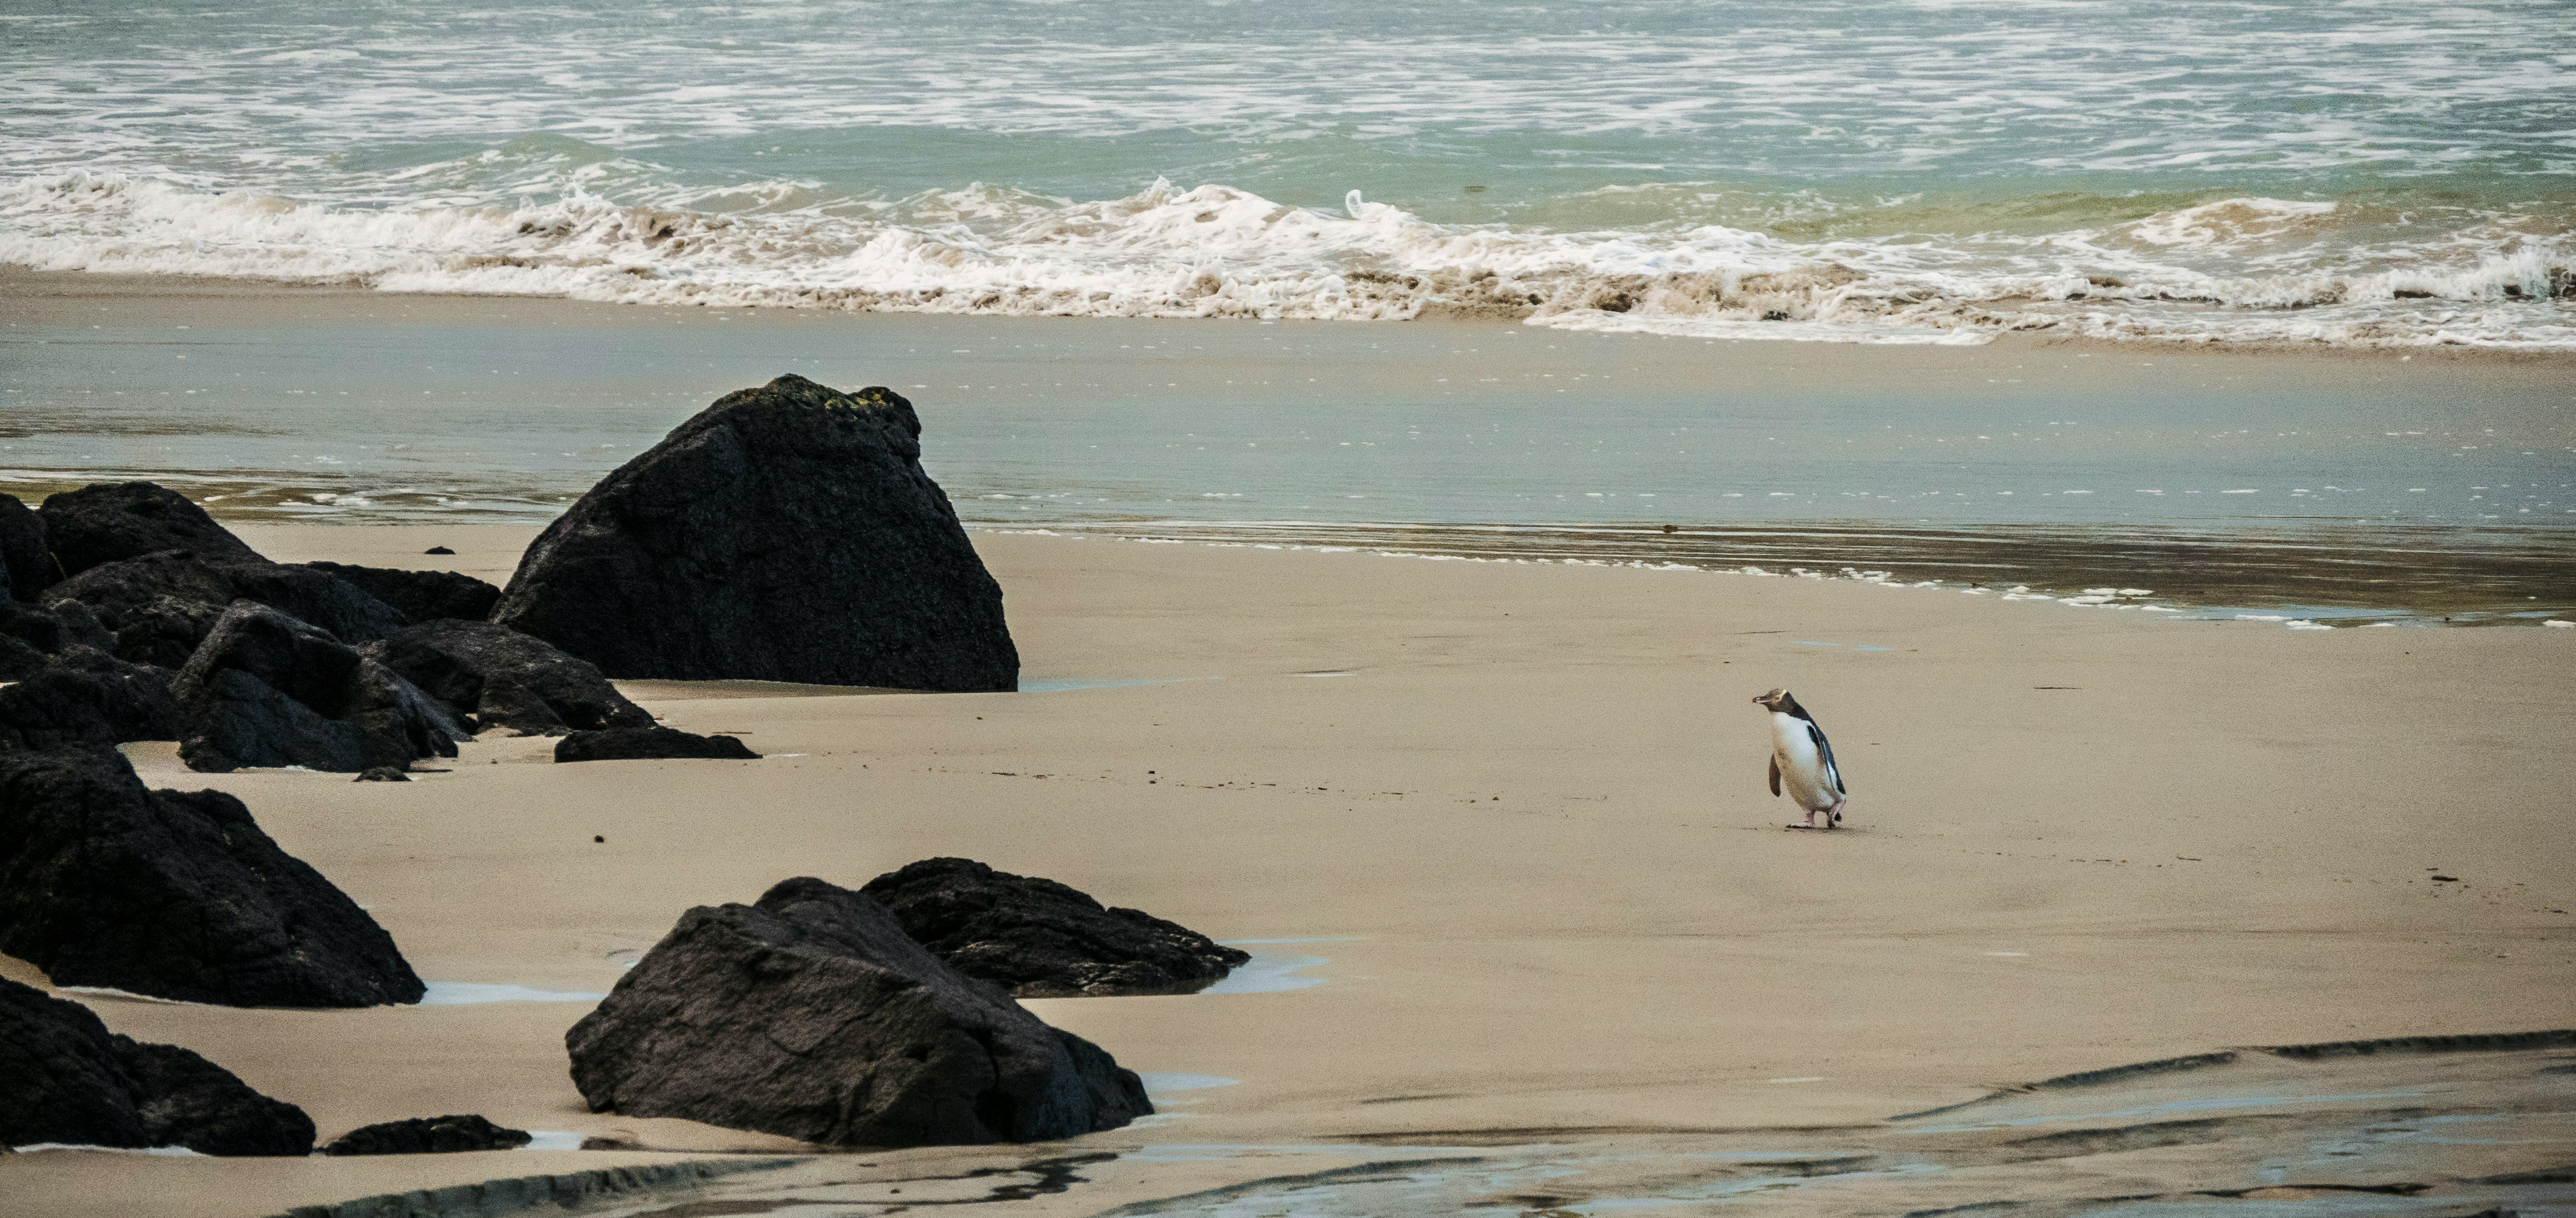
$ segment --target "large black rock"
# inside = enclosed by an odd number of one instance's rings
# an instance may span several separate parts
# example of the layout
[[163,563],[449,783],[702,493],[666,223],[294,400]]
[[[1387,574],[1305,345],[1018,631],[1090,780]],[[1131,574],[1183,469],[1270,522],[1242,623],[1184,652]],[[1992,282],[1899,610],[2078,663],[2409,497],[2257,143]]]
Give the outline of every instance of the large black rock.
[[653,716],[621,695],[594,665],[569,655],[543,641],[490,622],[434,619],[406,628],[361,650],[460,713],[475,715],[484,727],[500,727],[528,735],[554,735],[575,730],[653,727]]
[[303,1156],[311,1151],[316,1127],[300,1108],[259,1094],[229,1072],[182,1047],[142,1043],[108,1031],[90,1010],[18,983],[0,979],[0,1146],[59,1144],[136,1148],[178,1145],[208,1155]]
[[530,1132],[498,1126],[479,1115],[450,1115],[431,1118],[414,1118],[359,1127],[323,1146],[322,1154],[333,1156],[438,1153],[509,1149],[527,1145],[532,1139]]
[[34,600],[40,591],[60,578],[53,566],[45,523],[38,513],[13,496],[0,493],[0,598],[25,602]]
[[226,530],[187,497],[148,481],[116,484],[97,484],[47,497],[40,509],[59,578],[73,576],[100,565],[161,551],[180,550],[214,561],[265,563],[264,558]]
[[183,665],[227,606],[240,598],[266,605],[352,644],[383,638],[408,624],[401,612],[329,572],[311,567],[253,561],[227,563],[173,550],[99,565],[47,590],[47,601],[67,599],[86,604],[117,637],[117,655],[132,661],[172,667]]
[[122,662],[92,647],[71,644],[12,684],[0,688],[0,751],[53,749],[69,746],[103,747],[134,740],[176,739],[181,719],[168,670]]
[[48,752],[0,753],[0,949],[42,968],[57,985],[101,986],[172,999],[239,1006],[357,1007],[418,1001],[425,989],[384,930],[325,877],[275,845],[236,798],[220,792],[150,791],[122,756],[108,749],[67,749]]
[[642,1117],[670,1116],[788,1136],[819,1144],[880,1147],[1039,1141],[1116,1128],[1153,1111],[1136,1076],[1089,1042],[1047,1026],[1001,991],[948,968],[911,939],[874,900],[816,879],[797,877],[775,886],[755,904],[691,908],[594,1011],[567,1032],[573,1079],[592,1109]]
[[414,624],[446,619],[481,621],[488,618],[500,595],[500,589],[480,579],[454,572],[380,568],[320,561],[303,564],[333,575],[396,609]]
[[417,758],[456,755],[456,740],[468,734],[448,709],[388,668],[310,625],[256,603],[238,602],[225,612],[171,685],[181,713],[180,756],[192,769],[219,773],[246,766],[302,766],[308,769],[355,773],[377,766],[404,767]]
[[1055,881],[1000,872],[962,857],[920,860],[871,880],[860,890],[886,906],[906,932],[956,970],[997,984],[1022,997],[1043,997],[1186,993],[1206,987],[1250,959],[1249,953],[1222,945],[1184,927],[1134,909],[1106,908],[1087,894]]
[[559,763],[616,760],[683,759],[755,760],[761,757],[733,736],[702,736],[662,726],[638,728],[623,727],[570,733],[555,745],[554,760]]
[[881,386],[846,395],[794,375],[728,395],[607,477],[543,532],[522,558],[493,618],[596,664],[611,678],[745,679],[959,691],[1016,689],[1018,658],[1004,619],[1001,590],[979,560],[945,495],[919,464],[919,422],[906,399]]

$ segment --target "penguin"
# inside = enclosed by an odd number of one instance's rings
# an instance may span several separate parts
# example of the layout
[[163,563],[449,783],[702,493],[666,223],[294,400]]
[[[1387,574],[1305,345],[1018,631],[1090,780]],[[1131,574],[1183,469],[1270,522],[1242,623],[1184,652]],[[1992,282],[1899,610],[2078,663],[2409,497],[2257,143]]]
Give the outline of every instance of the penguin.
[[1805,810],[1805,824],[1790,824],[1789,828],[1814,828],[1817,812],[1828,814],[1827,828],[1838,827],[1848,794],[1826,735],[1810,715],[1786,689],[1774,689],[1751,700],[1754,704],[1766,707],[1771,712],[1773,735],[1768,784],[1776,798],[1785,792]]

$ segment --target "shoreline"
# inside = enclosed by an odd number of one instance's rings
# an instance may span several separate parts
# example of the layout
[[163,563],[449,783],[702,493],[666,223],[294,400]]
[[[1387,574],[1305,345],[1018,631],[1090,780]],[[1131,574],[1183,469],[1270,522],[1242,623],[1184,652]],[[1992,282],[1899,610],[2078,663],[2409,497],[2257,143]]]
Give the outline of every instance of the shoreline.
[[1692,344],[1721,343],[1841,349],[1971,351],[1999,347],[2002,353],[2051,352],[2109,354],[2198,355],[2402,363],[2419,361],[2547,367],[2576,373],[2576,350],[2441,343],[2416,346],[2338,346],[2320,342],[2202,339],[2159,336],[2113,339],[2035,331],[1993,331],[1977,343],[1875,342],[1858,333],[1852,338],[1725,336],[1585,331],[1526,325],[1525,316],[1498,316],[1465,309],[1428,310],[1414,318],[1267,321],[1248,317],[1109,317],[1075,314],[950,313],[921,310],[766,304],[682,304],[594,301],[563,295],[421,291],[376,287],[362,278],[343,281],[279,280],[200,275],[39,269],[20,263],[0,263],[0,294],[114,298],[127,301],[160,297],[276,298],[286,300],[342,297],[382,302],[421,302],[431,308],[511,305],[650,314],[746,313],[780,316],[940,318],[963,324],[994,320],[1194,326],[1307,325],[1329,327],[1522,327],[1553,335]]
[[[1036,535],[1463,561],[1696,571],[1706,574],[1804,578],[1996,596],[2001,601],[2034,601],[2172,615],[2168,620],[2266,620],[2296,629],[2359,626],[2483,626],[2548,623],[2576,610],[2576,546],[2548,546],[2526,537],[2470,548],[2420,532],[2341,530],[2180,533],[2017,528],[1912,532],[1900,527],[1603,529],[1596,526],[1500,526],[1467,524],[1141,521],[969,525],[969,532]],[[2405,541],[2454,543],[2416,564],[2392,563],[2366,598],[2345,584],[2366,562],[2351,556]],[[2256,565],[2241,556],[2252,549],[2310,552],[2306,559]]]

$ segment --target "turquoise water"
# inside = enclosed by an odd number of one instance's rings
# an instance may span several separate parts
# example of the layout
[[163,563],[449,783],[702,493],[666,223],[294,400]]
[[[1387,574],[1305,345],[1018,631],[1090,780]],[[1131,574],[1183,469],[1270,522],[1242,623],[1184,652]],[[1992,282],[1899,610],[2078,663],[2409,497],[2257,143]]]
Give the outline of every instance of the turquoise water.
[[1976,342],[2008,330],[2357,345],[2576,347],[2576,22],[2549,0],[2336,3],[1842,0],[1797,5],[1661,0],[1568,4],[796,0],[665,7],[569,2],[523,7],[267,0],[91,11],[19,2],[0,12],[0,260],[49,268],[203,273],[635,301],[1005,313],[1394,320],[1456,311],[1567,328],[1749,337]]

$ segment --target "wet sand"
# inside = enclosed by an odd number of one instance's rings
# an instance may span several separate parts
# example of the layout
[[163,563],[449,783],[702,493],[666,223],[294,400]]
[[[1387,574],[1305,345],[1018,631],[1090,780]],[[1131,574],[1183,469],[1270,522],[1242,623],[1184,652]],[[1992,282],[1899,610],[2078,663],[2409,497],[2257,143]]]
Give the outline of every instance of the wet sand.
[[[1139,1071],[1237,1080],[1162,1096],[1167,1117],[1053,1147],[926,1150],[832,1162],[913,1177],[1160,1146],[1012,1212],[1080,1214],[1322,1165],[1285,1152],[1184,1154],[1171,1146],[1468,1145],[1556,1136],[1865,1125],[2050,1076],[2231,1046],[2564,1027],[2576,983],[2575,630],[2290,631],[1862,584],[1671,571],[1500,564],[983,533],[976,543],[1003,584],[1028,683],[1072,687],[1006,696],[635,688],[674,727],[741,732],[766,761],[551,764],[546,740],[488,740],[405,786],[302,773],[187,774],[166,744],[129,748],[153,782],[236,792],[273,836],[371,908],[427,980],[600,992],[690,904],[743,900],[797,873],[854,885],[912,859],[952,853],[1056,879],[1229,940],[1317,940],[1259,950],[1323,957],[1296,991],[1030,1003]],[[673,1149],[778,1149],[773,1139],[581,1111],[559,1042],[581,1003],[522,1003],[341,1012],[248,1011],[91,997],[112,1029],[189,1046],[312,1113],[326,1138],[364,1122],[450,1112]],[[0,1208],[41,1214],[266,1214],[292,1204],[618,1160],[596,1150],[396,1160],[216,1161],[57,1153],[0,1159]],[[1767,728],[1749,696],[1788,685],[1833,735],[1854,794],[1844,832],[1791,832],[1762,782]],[[454,546],[455,568],[502,580],[533,530],[513,526],[245,526],[271,557],[428,565],[427,545]],[[2561,1138],[2520,1151],[2541,1168],[2574,1158]]]

